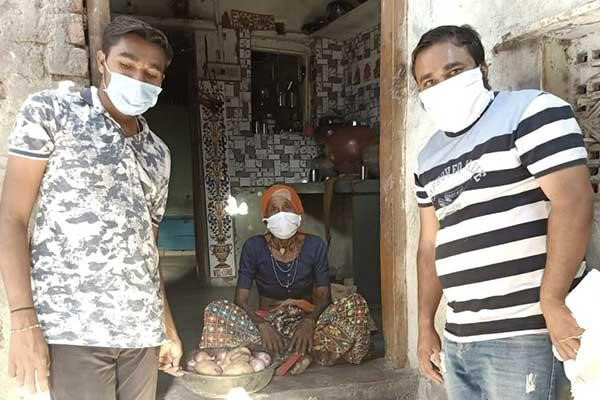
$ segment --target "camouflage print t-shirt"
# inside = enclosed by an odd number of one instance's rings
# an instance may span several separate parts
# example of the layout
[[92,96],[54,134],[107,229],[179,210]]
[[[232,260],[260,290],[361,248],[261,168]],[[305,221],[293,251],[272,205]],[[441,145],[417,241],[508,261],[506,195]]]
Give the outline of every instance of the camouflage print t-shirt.
[[131,137],[125,137],[119,126],[102,107],[96,88],[90,88],[81,92],[45,91],[32,95],[23,105],[8,143],[10,155],[48,161],[41,184],[30,246],[31,250],[33,295],[38,317],[49,343],[105,347],[138,348],[158,346],[164,341],[163,303],[158,268],[158,253],[153,235],[153,225],[158,225],[165,209],[170,171],[170,155],[167,146],[151,131],[143,118],[139,118],[141,132]]

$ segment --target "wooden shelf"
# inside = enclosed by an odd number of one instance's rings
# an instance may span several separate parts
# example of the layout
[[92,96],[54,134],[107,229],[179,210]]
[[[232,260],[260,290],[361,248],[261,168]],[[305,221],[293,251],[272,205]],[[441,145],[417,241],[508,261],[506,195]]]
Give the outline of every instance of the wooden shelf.
[[317,31],[313,32],[310,36],[342,40],[347,40],[362,32],[366,31],[378,25],[381,19],[381,0],[369,0],[334,20]]
[[[344,194],[379,193],[380,184],[378,179],[359,180],[339,179],[335,185],[335,193],[340,194]],[[297,192],[299,194],[322,194],[325,190],[325,182],[311,182],[307,183],[290,184],[289,186],[293,187]]]

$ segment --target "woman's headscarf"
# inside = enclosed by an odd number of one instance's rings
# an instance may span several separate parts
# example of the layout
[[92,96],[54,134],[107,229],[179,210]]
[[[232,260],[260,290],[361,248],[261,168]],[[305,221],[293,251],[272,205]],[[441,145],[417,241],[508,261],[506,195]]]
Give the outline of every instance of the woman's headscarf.
[[292,187],[285,185],[274,185],[269,188],[263,195],[260,202],[261,210],[263,218],[267,217],[266,216],[269,203],[273,197],[277,197],[278,196],[283,197],[289,200],[294,208],[295,212],[300,215],[304,214],[304,209],[300,198],[297,193]]

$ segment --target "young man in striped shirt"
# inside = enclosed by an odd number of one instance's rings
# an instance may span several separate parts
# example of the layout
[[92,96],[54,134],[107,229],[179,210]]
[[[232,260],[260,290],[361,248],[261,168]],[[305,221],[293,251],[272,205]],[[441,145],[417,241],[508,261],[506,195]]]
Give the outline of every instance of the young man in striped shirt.
[[[555,96],[538,90],[491,92],[487,79],[488,70],[479,36],[471,27],[441,26],[424,34],[412,55],[412,72],[419,88],[421,102],[438,129],[419,154],[415,177],[421,225],[418,256],[419,326],[418,356],[422,373],[438,383],[445,382],[450,400],[489,399],[559,399],[562,390],[557,383],[562,374],[562,364],[553,357],[552,344],[564,359],[575,358],[579,345],[577,338],[582,332],[564,303],[565,297],[586,271],[583,261],[591,230],[593,194],[586,165],[587,156],[580,129],[568,104]],[[447,320],[444,334],[445,372],[444,377],[434,365],[440,361],[441,342],[432,322],[443,292],[448,301]]]

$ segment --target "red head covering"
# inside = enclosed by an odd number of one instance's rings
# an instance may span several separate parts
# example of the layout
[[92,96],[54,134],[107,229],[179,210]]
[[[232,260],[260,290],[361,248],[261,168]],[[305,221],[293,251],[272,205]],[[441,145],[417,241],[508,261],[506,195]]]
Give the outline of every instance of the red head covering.
[[292,187],[285,185],[274,185],[269,188],[263,195],[260,202],[261,210],[263,218],[265,218],[267,213],[268,206],[271,199],[276,196],[280,196],[288,199],[291,203],[294,208],[295,212],[300,215],[304,214],[304,211],[302,203],[297,193]]

